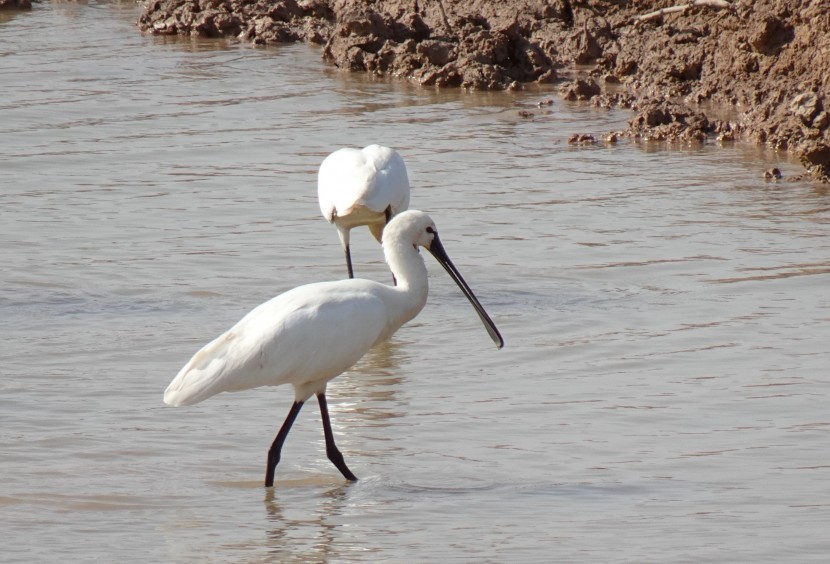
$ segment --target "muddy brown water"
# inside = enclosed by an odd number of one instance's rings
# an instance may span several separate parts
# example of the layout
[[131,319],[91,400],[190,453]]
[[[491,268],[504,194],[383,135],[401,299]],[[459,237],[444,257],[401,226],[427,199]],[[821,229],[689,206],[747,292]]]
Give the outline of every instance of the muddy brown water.
[[[749,148],[644,149],[628,144],[579,148],[566,145],[570,133],[614,130],[628,117],[557,102],[543,112],[534,105],[546,92],[471,94],[435,91],[338,72],[321,64],[319,52],[304,45],[261,50],[224,43],[141,37],[132,27],[138,13],[133,3],[43,3],[30,13],[0,14],[0,265],[0,520],[3,562],[159,561],[178,562],[389,561],[822,561],[830,551],[830,477],[828,389],[830,382],[830,196],[821,185],[763,182],[760,171],[773,166],[795,174],[799,165]],[[498,352],[459,292],[429,255],[432,292],[423,313],[328,387],[338,444],[361,481],[347,485],[324,456],[318,408],[308,405],[289,436],[273,491],[262,488],[265,452],[290,403],[290,389],[272,388],[217,396],[192,408],[167,408],[161,391],[195,350],[268,297],[298,284],[341,277],[345,270],[335,231],[317,215],[315,173],[323,157],[337,147],[373,143],[393,145],[405,156],[413,185],[412,206],[433,213],[449,253],[498,324],[507,344]],[[363,230],[354,236],[356,272],[383,282],[389,278],[376,243]]]

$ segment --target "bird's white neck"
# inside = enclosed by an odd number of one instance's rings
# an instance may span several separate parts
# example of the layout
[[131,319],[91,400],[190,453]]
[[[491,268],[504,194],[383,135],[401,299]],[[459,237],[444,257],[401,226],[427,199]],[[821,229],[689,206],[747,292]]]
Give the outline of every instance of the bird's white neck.
[[384,243],[384,252],[387,263],[397,283],[396,290],[402,295],[406,296],[406,308],[411,315],[410,319],[419,313],[426,303],[428,292],[428,273],[421,254],[415,246],[402,240],[398,240],[391,243]]

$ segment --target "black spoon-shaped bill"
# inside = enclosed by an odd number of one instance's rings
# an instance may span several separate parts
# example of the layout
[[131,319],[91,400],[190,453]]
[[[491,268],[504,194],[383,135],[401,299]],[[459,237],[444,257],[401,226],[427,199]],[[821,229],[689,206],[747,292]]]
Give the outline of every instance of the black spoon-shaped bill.
[[434,237],[428,249],[456,283],[470,302],[476,311],[491,338],[500,350],[504,345],[504,341],[496,326],[452,262],[446,252],[437,232],[435,232]]

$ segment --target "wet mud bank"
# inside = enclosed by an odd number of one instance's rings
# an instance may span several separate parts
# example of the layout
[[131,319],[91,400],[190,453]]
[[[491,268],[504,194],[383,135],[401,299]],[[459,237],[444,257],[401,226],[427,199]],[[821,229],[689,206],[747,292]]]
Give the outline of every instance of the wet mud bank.
[[137,26],[145,33],[229,37],[258,44],[302,41],[322,45],[325,60],[342,69],[394,76],[429,87],[454,87],[470,89],[512,89],[531,83],[559,83],[562,97],[604,107],[629,108],[634,112],[626,131],[609,133],[606,137],[684,143],[749,141],[796,154],[805,167],[805,174],[830,181],[830,0],[679,0],[675,1],[605,0],[147,0]]

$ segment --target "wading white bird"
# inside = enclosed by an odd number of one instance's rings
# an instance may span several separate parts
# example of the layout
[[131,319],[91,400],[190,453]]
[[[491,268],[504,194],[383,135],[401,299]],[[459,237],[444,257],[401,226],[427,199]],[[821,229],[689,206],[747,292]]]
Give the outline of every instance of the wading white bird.
[[424,247],[434,256],[458,285],[475,309],[493,341],[501,348],[503,340],[495,325],[449,258],[439,238],[434,222],[425,212],[411,210],[399,214],[386,226],[383,236],[383,247],[387,263],[397,280],[395,287],[364,279],[348,279],[304,285],[288,291],[257,307],[230,329],[197,352],[172,381],[164,392],[164,403],[175,406],[195,404],[221,392],[242,390],[268,385],[291,384],[294,388],[294,402],[268,453],[265,487],[271,487],[283,443],[303,404],[313,395],[317,396],[321,411],[327,455],[347,480],[356,480],[334,442],[325,394],[328,381],[350,368],[374,345],[390,337],[405,323],[415,317],[425,305],[428,292],[427,269],[417,247]]
[[318,176],[318,199],[323,216],[336,226],[345,254],[349,279],[354,277],[350,251],[350,229],[366,224],[376,239],[380,242],[383,229],[393,216],[407,209],[409,204],[409,182],[406,167],[400,155],[393,149],[374,144],[361,149],[343,148],[332,153],[322,162]]

